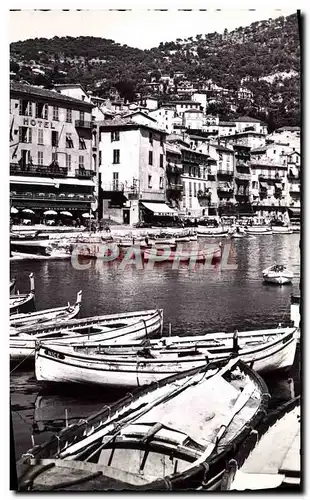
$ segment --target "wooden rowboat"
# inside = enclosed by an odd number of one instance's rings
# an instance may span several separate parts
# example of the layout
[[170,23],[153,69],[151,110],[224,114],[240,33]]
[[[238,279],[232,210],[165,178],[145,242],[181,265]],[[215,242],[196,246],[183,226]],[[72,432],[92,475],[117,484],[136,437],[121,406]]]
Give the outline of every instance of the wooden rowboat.
[[192,337],[192,342],[188,339],[187,343],[171,344],[165,347],[155,346],[156,340],[148,347],[108,347],[90,343],[67,346],[59,346],[48,345],[44,343],[37,348],[35,359],[35,371],[37,380],[56,383],[75,383],[105,385],[115,387],[139,387],[162,379],[170,375],[203,365],[207,359],[211,361],[227,359],[237,355],[257,371],[263,373],[291,367],[294,361],[297,340],[295,336],[296,328],[287,328],[271,332],[264,337],[261,332],[257,335],[248,335],[240,338],[240,345],[233,336],[221,342],[209,335],[209,338],[199,341]]
[[297,397],[271,413],[256,427],[255,433],[251,433],[245,441],[234,459],[230,461],[221,482],[221,490],[232,490],[236,491],[253,490],[273,490],[296,492],[301,490],[300,467],[301,463],[300,448],[300,397]]
[[18,293],[14,295],[10,295],[9,304],[10,310],[10,314],[17,313],[25,312],[34,310],[34,301],[35,295],[34,278],[33,273],[29,274],[30,282],[30,292],[27,294],[20,294]]
[[[167,248],[160,249],[154,248],[145,250],[143,256],[144,260],[149,261],[172,262],[188,262],[197,263],[201,262],[203,263],[208,260],[211,261],[214,259],[219,260],[221,259],[221,248],[216,247],[207,250],[205,249],[201,250],[193,249],[190,251],[181,250],[177,249],[174,251]],[[158,257],[162,258],[159,261]]]
[[50,344],[69,345],[74,342],[85,342],[90,341],[95,342],[106,343],[125,342],[129,340],[141,339],[154,334],[162,330],[163,322],[163,309],[149,310],[93,317],[76,320],[72,320],[56,325],[47,325],[27,327],[21,327],[17,329],[11,328],[9,345],[10,347],[10,357],[11,361],[18,361],[26,359],[34,360],[36,343],[44,341]]
[[269,396],[264,381],[238,358],[226,362],[208,363],[199,368],[175,375],[127,396],[113,405],[106,406],[99,412],[77,424],[71,425],[42,445],[35,446],[25,454],[17,464],[18,487],[20,491],[83,490],[93,491],[114,490],[173,490],[196,489],[204,482],[220,481],[228,460],[232,458],[253,427],[260,422],[266,410]]
[[224,230],[226,229],[220,227],[212,228],[204,226],[198,226],[197,229],[197,236],[200,237],[226,237],[228,234],[228,230]]
[[25,327],[30,327],[34,325],[40,325],[44,323],[44,325],[55,324],[62,322],[67,321],[74,318],[79,314],[81,306],[82,295],[82,291],[79,291],[77,295],[76,302],[72,307],[69,302],[67,306],[38,311],[29,313],[16,314],[10,315],[10,326],[14,328]]

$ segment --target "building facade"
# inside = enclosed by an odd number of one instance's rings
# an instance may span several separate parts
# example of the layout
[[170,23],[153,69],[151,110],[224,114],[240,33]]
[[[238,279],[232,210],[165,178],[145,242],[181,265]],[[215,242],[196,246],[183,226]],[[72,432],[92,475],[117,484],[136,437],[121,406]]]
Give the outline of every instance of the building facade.
[[143,217],[145,207],[142,202],[164,203],[166,198],[166,160],[165,141],[166,133],[154,127],[129,120],[118,118],[107,122],[103,122],[99,125],[100,187],[100,198],[102,206],[102,216],[110,218],[118,223],[133,224],[139,222]]
[[95,185],[94,178],[96,174],[92,154],[92,104],[63,95],[58,92],[13,82],[10,87],[10,192],[11,204],[20,212],[27,209],[34,212],[33,217],[36,222],[41,221],[46,210],[52,210],[60,214],[61,211],[71,212],[72,217],[81,217],[82,213],[91,210],[96,210]]

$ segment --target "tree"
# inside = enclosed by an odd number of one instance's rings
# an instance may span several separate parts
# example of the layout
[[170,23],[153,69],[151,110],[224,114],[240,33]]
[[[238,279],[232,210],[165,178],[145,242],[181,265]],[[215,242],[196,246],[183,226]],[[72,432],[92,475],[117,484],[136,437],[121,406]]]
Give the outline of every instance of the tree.
[[121,97],[125,99],[125,101],[127,101],[131,102],[135,100],[135,83],[131,80],[130,80],[123,79],[118,81],[115,85],[116,89],[117,89]]

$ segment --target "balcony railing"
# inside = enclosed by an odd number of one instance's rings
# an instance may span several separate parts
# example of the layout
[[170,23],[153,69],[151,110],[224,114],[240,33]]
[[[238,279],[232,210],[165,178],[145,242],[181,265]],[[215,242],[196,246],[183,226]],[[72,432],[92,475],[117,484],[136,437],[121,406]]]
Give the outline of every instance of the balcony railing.
[[109,192],[123,192],[124,190],[124,184],[119,182],[111,182],[113,183],[103,184],[101,186],[102,191]]
[[241,199],[250,197],[249,196],[249,192],[236,192],[235,197]]
[[179,191],[183,191],[183,184],[173,183],[169,183],[167,186],[167,190]]
[[66,177],[68,174],[68,168],[64,167],[51,166],[35,165],[30,165],[20,166],[19,164],[11,163],[10,166],[10,175],[32,176],[41,177]]
[[264,180],[268,181],[269,180],[273,181],[282,182],[284,179],[284,177],[276,174],[259,174],[258,179],[260,180]]
[[217,187],[217,191],[222,192],[228,193],[233,192],[233,186],[229,185],[226,184],[228,183],[219,183]]
[[167,172],[168,173],[176,173],[180,174],[182,171],[182,164],[179,164],[167,163],[167,168],[166,166]]
[[76,170],[75,171],[75,177],[80,178],[84,178],[88,179],[96,175],[96,172],[92,170],[78,169]]
[[204,191],[200,190],[199,192],[198,190],[197,197],[200,199],[209,199],[207,200],[211,199],[211,193],[207,191]]
[[235,176],[236,180],[246,181],[250,181],[251,175],[248,173],[244,173],[236,172]]
[[217,171],[217,175],[219,176],[223,175],[228,176],[233,176],[234,174],[233,170],[227,169],[221,169]]
[[22,192],[10,191],[10,199],[23,199],[40,200],[71,201],[78,201],[82,202],[83,201],[94,202],[95,200],[94,195],[90,194],[62,193],[57,194],[51,193],[46,193]]
[[85,128],[89,129],[93,127],[93,122],[89,121],[81,120],[75,120],[75,127],[78,128]]

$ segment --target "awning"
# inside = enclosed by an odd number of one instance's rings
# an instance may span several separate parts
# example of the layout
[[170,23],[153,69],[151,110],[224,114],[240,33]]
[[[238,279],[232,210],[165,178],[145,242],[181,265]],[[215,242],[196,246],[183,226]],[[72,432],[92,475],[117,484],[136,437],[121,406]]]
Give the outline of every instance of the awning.
[[282,189],[282,183],[275,183],[275,187],[278,189]]
[[164,203],[152,203],[142,202],[143,206],[154,213],[154,215],[159,216],[172,216],[177,215],[177,211],[171,208],[167,205]]
[[291,212],[291,213],[296,215],[300,215],[300,208],[296,208],[296,207],[294,208],[288,208],[288,211]]
[[36,177],[14,176],[10,176],[10,183],[15,184],[39,185],[52,186],[63,184],[79,186],[89,186],[94,187],[95,183],[89,179],[78,179],[73,177],[71,178],[52,178]]
[[265,189],[268,189],[268,184],[265,182],[260,182],[260,186]]

